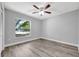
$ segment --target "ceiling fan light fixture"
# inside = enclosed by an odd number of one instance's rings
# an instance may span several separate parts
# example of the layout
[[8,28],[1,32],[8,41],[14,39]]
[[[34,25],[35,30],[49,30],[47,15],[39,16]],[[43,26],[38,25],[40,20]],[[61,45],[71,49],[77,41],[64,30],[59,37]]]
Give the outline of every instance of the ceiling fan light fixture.
[[50,14],[52,13],[48,11],[45,10],[48,9],[50,6],[50,4],[48,4],[44,7],[40,7],[40,8],[35,5],[32,6],[40,11],[32,13],[34,14],[37,13],[41,16],[45,15],[45,13]]
[[42,16],[45,15],[44,11],[40,11],[39,14],[40,15]]

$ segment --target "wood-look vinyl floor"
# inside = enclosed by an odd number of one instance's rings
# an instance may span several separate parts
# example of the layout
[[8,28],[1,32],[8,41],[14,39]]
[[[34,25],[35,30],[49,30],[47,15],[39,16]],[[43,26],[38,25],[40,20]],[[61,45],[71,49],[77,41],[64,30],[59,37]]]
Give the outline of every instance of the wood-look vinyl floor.
[[67,45],[55,42],[42,39],[38,39],[40,40],[36,40],[26,43],[21,44],[14,46],[4,48],[6,49],[2,52],[2,56],[5,57],[78,57],[79,56],[77,47]]

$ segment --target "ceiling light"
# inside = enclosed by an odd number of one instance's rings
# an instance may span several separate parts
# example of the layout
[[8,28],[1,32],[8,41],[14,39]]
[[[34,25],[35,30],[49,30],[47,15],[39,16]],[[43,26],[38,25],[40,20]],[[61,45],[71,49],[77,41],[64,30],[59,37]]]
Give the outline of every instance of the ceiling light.
[[42,16],[45,15],[44,11],[40,11],[39,14],[40,15]]

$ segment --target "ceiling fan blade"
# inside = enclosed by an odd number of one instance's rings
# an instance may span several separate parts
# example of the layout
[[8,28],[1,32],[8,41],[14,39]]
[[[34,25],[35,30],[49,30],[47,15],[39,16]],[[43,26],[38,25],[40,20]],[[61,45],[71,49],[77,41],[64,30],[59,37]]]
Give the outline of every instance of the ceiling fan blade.
[[50,7],[50,4],[49,4],[44,8],[46,9]]
[[39,13],[37,12],[32,12],[32,14]]
[[51,14],[51,12],[47,11],[43,11],[46,13]]
[[40,9],[35,5],[32,6],[35,7],[36,9]]

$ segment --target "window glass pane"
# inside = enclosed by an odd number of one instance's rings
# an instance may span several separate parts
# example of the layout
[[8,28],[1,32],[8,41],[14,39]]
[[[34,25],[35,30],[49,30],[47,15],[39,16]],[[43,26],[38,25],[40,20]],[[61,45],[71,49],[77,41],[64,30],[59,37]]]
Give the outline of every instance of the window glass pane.
[[18,37],[19,36],[23,36],[31,34],[30,33],[30,21],[24,20],[18,20],[16,23],[16,36]]

